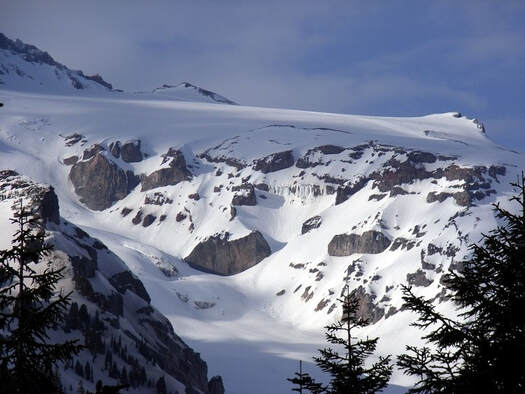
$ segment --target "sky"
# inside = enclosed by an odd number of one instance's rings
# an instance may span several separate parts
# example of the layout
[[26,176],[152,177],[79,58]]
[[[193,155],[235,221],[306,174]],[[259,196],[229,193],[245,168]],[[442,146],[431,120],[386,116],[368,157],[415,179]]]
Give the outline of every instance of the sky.
[[241,104],[330,112],[390,116],[415,116],[433,113],[456,111],[482,120],[490,137],[500,144],[525,152],[525,1],[466,0],[462,1],[307,1],[207,1],[203,0],[185,1],[55,1],[0,0],[0,31],[13,39],[18,38],[48,52],[59,62],[89,74],[100,74],[115,87],[130,91],[150,90],[165,83],[174,84],[187,81],[223,95]]

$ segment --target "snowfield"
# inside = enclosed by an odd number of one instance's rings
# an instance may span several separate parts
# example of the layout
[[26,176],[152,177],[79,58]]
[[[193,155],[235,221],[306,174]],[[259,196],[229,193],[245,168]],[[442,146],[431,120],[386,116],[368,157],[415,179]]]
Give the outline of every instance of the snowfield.
[[[341,315],[336,300],[347,285],[351,290],[363,287],[363,309],[376,321],[358,335],[380,337],[378,351],[382,354],[399,354],[407,344],[419,344],[420,333],[407,326],[415,317],[402,309],[400,285],[412,281],[418,293],[436,298],[436,305],[449,312],[453,307],[439,299],[442,289],[439,279],[451,264],[468,255],[468,245],[498,224],[489,204],[506,201],[511,191],[509,184],[525,166],[525,156],[493,143],[478,122],[454,112],[411,118],[373,117],[263,108],[218,103],[191,87],[182,94],[175,92],[131,93],[89,90],[73,94],[51,94],[1,90],[0,98],[0,169],[11,169],[55,188],[63,217],[105,243],[145,285],[155,307],[170,320],[176,332],[208,362],[210,375],[221,374],[228,394],[289,392],[290,385],[285,378],[293,376],[299,359],[309,362],[319,347],[324,346],[323,326]],[[170,165],[161,159],[171,147],[182,152],[192,179],[143,191],[139,184],[105,210],[94,211],[81,202],[69,177],[71,169],[63,160],[73,156],[81,158],[85,150],[95,143],[104,148],[103,157],[125,171],[147,175]],[[230,242],[247,236],[254,230],[261,232],[272,253],[252,267],[234,275],[222,276],[193,269],[184,260],[198,245],[214,235],[228,233]],[[442,158],[417,162],[413,167],[431,174],[442,168],[484,166],[484,180],[467,191],[494,190],[464,203],[456,193],[464,187],[466,178],[419,176],[397,184],[403,191],[380,190],[387,177],[379,177],[395,160],[409,160],[411,152],[425,152]],[[382,251],[335,255],[327,250],[335,235],[362,234],[369,231],[383,234],[391,243]],[[137,162],[127,162],[110,154],[110,144],[116,141],[139,141],[144,158]],[[11,232],[6,223],[10,213],[1,205],[1,247],[5,249]],[[255,204],[237,204],[232,215],[232,195],[236,194],[255,199]],[[408,386],[411,380],[396,370],[391,381],[393,385]],[[131,221],[138,211],[155,219],[149,224]],[[303,234],[303,223],[318,215],[315,226]],[[354,192],[348,191],[359,179],[371,178]],[[78,134],[82,139],[68,147],[66,137]],[[320,375],[316,367],[309,363],[304,368],[314,376]],[[156,197],[170,202],[146,204],[144,199]],[[315,148],[328,145],[341,148],[327,153]],[[292,165],[267,169],[267,165],[282,166],[286,158],[292,158]],[[297,159],[307,157],[307,164],[299,169]],[[275,159],[274,154],[291,151],[286,157]],[[246,183],[267,187],[242,188]],[[388,392],[402,392],[401,388],[391,387]],[[186,217],[180,221],[175,219],[181,211]],[[346,192],[346,200],[335,201]],[[133,212],[124,216],[125,207]]]

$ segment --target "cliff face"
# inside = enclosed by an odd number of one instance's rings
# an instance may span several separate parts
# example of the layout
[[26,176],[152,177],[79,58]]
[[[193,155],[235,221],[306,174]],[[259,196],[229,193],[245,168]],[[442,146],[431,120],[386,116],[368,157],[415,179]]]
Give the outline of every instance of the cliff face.
[[244,237],[233,240],[229,240],[229,234],[225,234],[211,237],[196,246],[192,251],[185,259],[192,267],[208,272],[223,275],[233,275],[241,272],[255,265],[272,253],[270,247],[260,232],[255,231]]
[[[45,228],[48,242],[55,245],[54,250],[44,258],[41,267],[48,264],[56,268],[65,268],[65,277],[59,284],[61,288],[73,290],[72,303],[63,323],[51,337],[77,339],[87,347],[72,363],[82,365],[81,370],[64,367],[59,371],[64,383],[82,381],[84,388],[94,390],[94,382],[101,378],[106,384],[129,383],[137,390],[144,393],[153,393],[157,390],[150,385],[163,377],[170,391],[217,394],[225,393],[220,377],[215,377],[208,381],[206,363],[174,331],[170,322],[150,304],[150,297],[141,281],[127,268],[126,264],[101,242],[71,223],[60,217],[58,199],[52,187],[35,183],[11,170],[2,170],[0,174],[2,206],[9,207],[21,199],[27,205],[31,206],[41,218],[41,223]],[[2,216],[2,221],[9,220]]]

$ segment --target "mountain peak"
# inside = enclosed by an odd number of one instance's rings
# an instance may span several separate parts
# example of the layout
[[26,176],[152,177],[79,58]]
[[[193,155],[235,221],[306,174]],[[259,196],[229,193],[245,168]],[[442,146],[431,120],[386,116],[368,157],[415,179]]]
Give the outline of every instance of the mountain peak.
[[194,100],[209,102],[209,101],[224,104],[236,105],[237,103],[219,94],[185,81],[174,85],[169,84],[165,84],[153,90],[152,93],[161,94],[165,97],[180,100],[196,101]]
[[10,88],[25,90],[35,90],[66,91],[72,88],[77,90],[94,89],[112,90],[112,85],[104,80],[99,74],[89,76],[78,70],[72,70],[55,60],[48,52],[44,51],[33,45],[27,44],[19,39],[12,40],[0,32],[0,85]]

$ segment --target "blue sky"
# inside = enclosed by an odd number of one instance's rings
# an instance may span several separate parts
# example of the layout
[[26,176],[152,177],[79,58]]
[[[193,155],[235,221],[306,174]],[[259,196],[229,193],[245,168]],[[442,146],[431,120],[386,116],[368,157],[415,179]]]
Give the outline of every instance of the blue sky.
[[145,2],[137,1],[24,1],[1,0],[0,30],[11,38],[18,38],[46,50],[57,60],[73,68],[100,74],[115,86],[127,90],[150,90],[164,83],[191,82],[220,93],[242,104],[358,114],[409,116],[440,112],[459,111],[484,122],[489,136],[502,144],[525,152],[525,1],[363,1],[212,1]]

